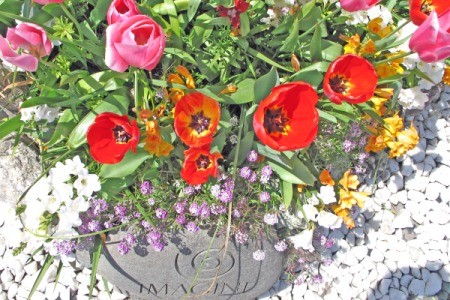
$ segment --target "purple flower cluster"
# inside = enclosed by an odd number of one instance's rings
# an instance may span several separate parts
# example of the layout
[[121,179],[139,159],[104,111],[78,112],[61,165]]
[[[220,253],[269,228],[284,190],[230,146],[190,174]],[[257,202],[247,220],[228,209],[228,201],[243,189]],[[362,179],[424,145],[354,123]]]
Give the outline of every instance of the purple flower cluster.
[[123,239],[119,242],[118,247],[118,251],[120,255],[124,255],[128,254],[132,247],[137,244],[137,240],[135,236],[136,235],[130,234],[132,233],[127,233]]
[[156,211],[156,216],[158,219],[162,219],[162,220],[167,218],[167,213],[168,215],[167,211],[161,208],[157,208]]
[[260,177],[260,181],[262,184],[266,184],[268,183],[273,172],[271,167],[268,164],[261,169]]
[[160,252],[164,249],[165,245],[162,233],[156,230],[152,230],[146,235],[146,239],[149,244],[151,244],[155,252]]
[[153,191],[153,186],[151,182],[149,181],[145,181],[141,183],[139,188],[140,188],[141,193],[144,195],[150,195]]
[[238,243],[243,244],[247,242],[249,238],[248,233],[244,230],[239,230],[235,232],[235,238]]
[[103,199],[92,198],[91,201],[91,206],[87,213],[89,213],[91,217],[96,217],[100,216],[100,214],[107,210],[108,206],[107,202]]
[[196,191],[193,186],[189,185],[185,187],[184,186],[183,192],[184,194],[189,196],[195,194],[195,190]]
[[59,255],[67,256],[73,253],[73,252],[76,248],[76,242],[73,240],[65,240],[63,241],[54,241],[53,244],[56,250]]
[[199,229],[198,225],[196,223],[191,221],[192,222],[186,223],[188,224],[184,227],[190,232],[196,233]]
[[247,157],[247,161],[250,163],[256,162],[258,158],[258,153],[254,150],[252,150],[248,152]]
[[261,192],[259,196],[259,200],[263,203],[266,203],[270,201],[270,194],[268,192],[264,191],[262,192]]
[[264,222],[269,225],[274,225],[278,223],[278,218],[276,214],[272,214],[269,213],[265,214],[264,218]]
[[275,250],[280,252],[284,252],[287,248],[287,244],[286,244],[285,240],[281,240],[277,242],[274,246]]
[[345,153],[349,153],[356,148],[357,145],[355,141],[351,140],[345,140],[342,145],[343,149]]
[[265,259],[265,252],[262,250],[258,250],[254,252],[253,253],[253,259],[259,261],[261,261]]

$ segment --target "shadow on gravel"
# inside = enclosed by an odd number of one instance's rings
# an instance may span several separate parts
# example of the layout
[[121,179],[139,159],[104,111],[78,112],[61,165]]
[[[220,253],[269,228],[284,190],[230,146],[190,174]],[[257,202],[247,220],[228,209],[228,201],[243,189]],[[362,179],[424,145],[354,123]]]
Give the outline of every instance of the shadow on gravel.
[[411,268],[406,266],[395,270],[395,272],[389,271],[383,277],[368,293],[368,300],[382,299],[397,300],[427,299],[440,300],[446,300],[450,299],[450,273],[443,268],[443,263],[439,261],[427,262],[428,268],[415,267]]

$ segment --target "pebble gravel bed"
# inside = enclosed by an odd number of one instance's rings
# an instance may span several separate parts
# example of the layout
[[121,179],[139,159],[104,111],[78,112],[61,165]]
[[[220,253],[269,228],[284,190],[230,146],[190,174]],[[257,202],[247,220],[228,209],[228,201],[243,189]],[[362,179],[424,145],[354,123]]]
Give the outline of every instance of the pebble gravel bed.
[[[317,266],[323,281],[319,284],[306,283],[299,285],[291,285],[282,280],[258,299],[329,300],[366,299],[400,300],[413,299],[450,299],[450,122],[450,87],[445,86],[440,96],[430,100],[421,112],[408,111],[406,120],[414,122],[421,138],[418,146],[400,159],[385,159],[381,162],[377,178],[365,178],[365,190],[376,190],[360,211],[355,211],[355,228],[349,231],[344,226],[337,230],[323,232],[327,237],[335,239],[335,245],[323,254],[333,260],[330,265]],[[8,233],[8,226],[5,222],[5,216],[0,213],[0,299],[26,299],[39,272],[39,268],[45,258],[42,252],[33,254],[28,248],[16,257],[5,244],[5,238]],[[12,150],[4,145],[0,157],[0,200],[2,205],[16,198],[39,173],[39,164],[28,148],[19,146],[12,157]],[[58,263],[54,262],[31,299],[89,299],[90,270],[81,268],[78,263],[64,265],[56,283]],[[128,297],[97,275],[97,283],[92,295],[97,299],[124,299]]]

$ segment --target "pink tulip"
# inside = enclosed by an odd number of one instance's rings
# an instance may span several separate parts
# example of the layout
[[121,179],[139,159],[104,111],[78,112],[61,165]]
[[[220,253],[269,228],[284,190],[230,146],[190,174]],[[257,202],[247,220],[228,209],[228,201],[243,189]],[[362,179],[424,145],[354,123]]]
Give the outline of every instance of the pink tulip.
[[38,59],[34,56],[26,54],[19,54],[14,51],[13,50],[8,42],[4,37],[0,35],[0,58],[7,62],[25,70],[32,72],[36,71],[38,64]]
[[44,56],[49,55],[52,49],[52,44],[43,28],[37,25],[30,23],[22,23],[13,28],[8,28],[7,35],[7,39],[11,44],[14,49],[20,48],[26,51],[36,57],[40,58]]
[[363,10],[367,10],[373,6],[380,2],[380,0],[340,0],[340,2],[342,9],[347,11],[349,12],[353,12]]
[[33,1],[39,4],[44,5],[54,3],[62,3],[65,1],[63,0],[35,0]]
[[123,72],[130,66],[148,70],[154,69],[162,57],[166,42],[166,39],[162,28],[152,19],[143,15],[137,15],[130,17],[122,22],[115,23],[109,26],[106,30],[106,46],[105,63],[111,69],[119,72]]
[[421,60],[428,63],[435,62],[450,57],[450,9],[448,9],[438,17],[437,12],[432,11],[428,17],[418,28],[412,36],[409,43],[409,46],[412,51],[417,52]]
[[117,22],[121,22],[127,19],[132,16],[141,14],[134,0],[113,0],[113,2],[111,3],[107,12],[107,21],[109,25],[110,25]]

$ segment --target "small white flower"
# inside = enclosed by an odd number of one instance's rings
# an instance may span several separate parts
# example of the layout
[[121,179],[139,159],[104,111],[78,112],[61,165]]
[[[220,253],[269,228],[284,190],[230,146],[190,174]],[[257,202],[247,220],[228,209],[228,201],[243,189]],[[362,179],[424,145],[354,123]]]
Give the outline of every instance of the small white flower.
[[417,65],[418,69],[426,74],[431,80],[432,81],[430,81],[426,79],[422,79],[419,81],[419,85],[420,89],[424,89],[428,90],[432,88],[433,86],[442,81],[442,80],[444,73],[445,64],[442,62],[428,63],[421,61],[417,63]]
[[315,221],[318,213],[318,211],[316,207],[310,204],[306,204],[304,205],[303,206],[303,210],[304,214],[300,211],[297,212],[297,216],[300,218],[306,217],[309,220]]
[[84,170],[78,174],[78,178],[75,181],[73,185],[76,190],[77,190],[78,196],[82,196],[91,197],[93,193],[99,191],[101,188],[99,177],[95,174],[91,174],[87,173],[87,170]]
[[73,185],[69,183],[55,183],[54,188],[52,192],[52,196],[60,203],[70,202],[72,200],[73,194]]
[[322,210],[319,214],[317,218],[318,224],[321,226],[332,229],[340,228],[342,223],[342,219],[334,214],[326,211]]
[[231,126],[235,127],[239,125],[239,120],[237,116],[236,115],[232,115],[234,116],[230,118],[230,122]]
[[311,252],[315,250],[312,244],[313,236],[313,230],[311,229],[309,230],[304,230],[298,234],[294,236],[288,238],[293,244],[296,249],[298,249],[302,248]]
[[253,259],[259,261],[261,261],[265,259],[265,252],[262,250],[258,250],[254,252],[253,253]]
[[42,120],[46,120],[50,123],[51,123],[58,117],[59,113],[59,109],[57,108],[52,108],[44,104],[45,105],[40,105],[36,106],[35,115],[35,120],[38,121]]
[[31,188],[27,193],[24,200],[27,204],[28,203],[35,201],[39,199],[42,200],[46,200],[51,189],[51,187],[48,181],[47,177],[43,177],[34,185]]
[[40,201],[35,200],[37,201],[31,201],[26,204],[27,205],[23,215],[22,219],[26,228],[36,231],[40,228],[41,217],[46,210],[46,206]]
[[320,202],[320,201],[314,193],[311,198],[307,199],[307,203],[313,205],[313,206],[317,206]]
[[425,104],[429,99],[427,95],[425,93],[421,92],[420,87],[417,86],[409,89],[402,89],[399,94],[398,98],[398,102],[406,109],[423,109]]
[[49,174],[49,179],[52,185],[57,185],[61,183],[64,183],[71,179],[70,170],[70,168],[64,164],[60,162],[57,162],[54,167],[50,169]]
[[230,143],[234,145],[235,144],[237,144],[238,140],[237,136],[233,134],[233,136],[232,134],[229,138]]
[[379,17],[384,21],[379,25],[383,26],[387,26],[390,23],[392,23],[393,19],[392,15],[389,9],[386,7],[382,5],[376,5],[372,7],[367,11],[367,15],[370,21],[371,20],[372,20]]
[[65,164],[69,173],[73,175],[77,175],[85,170],[85,164],[81,162],[80,157],[77,155],[71,159],[67,159],[65,160]]
[[335,192],[333,186],[327,185],[325,186],[321,186],[320,189],[319,193],[317,195],[324,203],[326,205],[336,202],[336,197]]
[[59,228],[64,228],[77,227],[81,225],[83,221],[79,217],[79,213],[85,211],[89,208],[90,204],[81,196],[68,203],[64,206],[60,207],[59,212],[58,211],[60,221],[59,222]]

